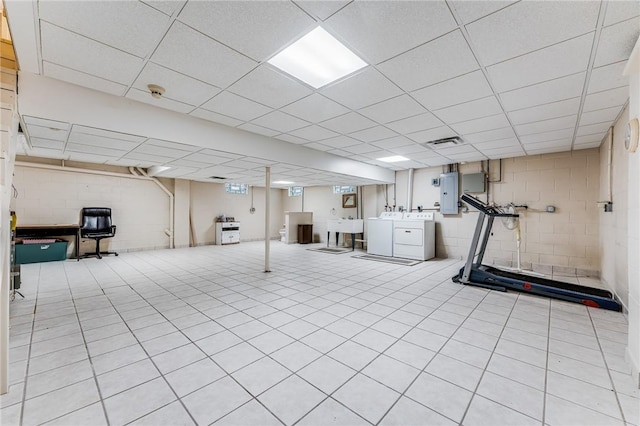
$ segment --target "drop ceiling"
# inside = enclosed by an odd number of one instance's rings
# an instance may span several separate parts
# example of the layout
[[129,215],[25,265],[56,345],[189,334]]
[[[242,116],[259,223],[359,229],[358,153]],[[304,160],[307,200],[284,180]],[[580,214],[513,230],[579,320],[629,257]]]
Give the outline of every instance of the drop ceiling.
[[[225,135],[271,148],[259,150],[234,150],[232,142],[225,144],[195,142],[186,135],[168,137],[118,126],[118,122],[103,124],[86,114],[60,116],[53,101],[49,109],[19,102],[19,114],[30,143],[22,148],[22,155],[128,166],[171,165],[161,176],[207,181],[210,176],[222,176],[239,183],[262,184],[265,164],[271,166],[274,178],[293,181],[300,185],[363,184],[391,181],[389,171],[598,147],[606,133],[628,101],[629,91],[622,69],[640,33],[640,2],[636,1],[250,1],[4,1],[21,72],[19,84],[29,84],[28,73],[91,89],[132,105],[142,102],[189,124],[196,119],[233,129]],[[368,63],[366,68],[317,90],[266,63],[270,58],[319,24]],[[464,143],[453,147],[431,148],[424,142],[459,135]],[[151,98],[146,85],[154,83],[167,89],[162,99]],[[383,173],[349,173],[349,165],[364,164]],[[395,155],[406,156],[410,161],[388,164],[375,159]],[[313,164],[295,159],[297,154],[322,158]],[[343,167],[331,167],[335,158]]]

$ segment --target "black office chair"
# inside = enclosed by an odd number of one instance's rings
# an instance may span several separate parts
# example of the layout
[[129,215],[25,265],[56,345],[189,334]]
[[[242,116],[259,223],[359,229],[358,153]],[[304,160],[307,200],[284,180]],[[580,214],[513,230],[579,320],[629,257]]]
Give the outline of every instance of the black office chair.
[[116,230],[116,226],[112,225],[111,208],[93,207],[82,208],[82,211],[80,234],[82,238],[87,238],[96,240],[96,248],[95,252],[83,254],[81,258],[93,257],[102,258],[101,254],[113,254],[118,256],[118,253],[111,251],[100,251],[100,241],[105,238],[109,238],[114,237]]

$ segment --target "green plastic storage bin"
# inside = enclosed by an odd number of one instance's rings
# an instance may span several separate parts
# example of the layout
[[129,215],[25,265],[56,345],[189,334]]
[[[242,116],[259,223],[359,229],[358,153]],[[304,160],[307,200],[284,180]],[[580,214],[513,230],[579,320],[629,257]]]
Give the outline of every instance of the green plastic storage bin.
[[66,260],[67,248],[68,242],[60,240],[52,243],[20,244],[15,244],[15,264],[24,264],[42,262]]

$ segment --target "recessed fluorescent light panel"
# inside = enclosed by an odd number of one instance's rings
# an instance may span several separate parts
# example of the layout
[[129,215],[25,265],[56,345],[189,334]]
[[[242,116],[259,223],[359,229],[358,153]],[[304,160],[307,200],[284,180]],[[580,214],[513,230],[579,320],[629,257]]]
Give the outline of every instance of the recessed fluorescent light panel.
[[276,184],[289,185],[294,183],[295,182],[287,181],[274,181],[271,183]]
[[366,66],[366,63],[321,27],[317,27],[313,30],[283,50],[268,61],[271,64],[317,89]]
[[409,158],[408,158],[401,156],[398,155],[394,156],[380,158],[377,158],[378,161],[387,162],[391,163],[392,162],[398,162],[405,161],[409,161]]

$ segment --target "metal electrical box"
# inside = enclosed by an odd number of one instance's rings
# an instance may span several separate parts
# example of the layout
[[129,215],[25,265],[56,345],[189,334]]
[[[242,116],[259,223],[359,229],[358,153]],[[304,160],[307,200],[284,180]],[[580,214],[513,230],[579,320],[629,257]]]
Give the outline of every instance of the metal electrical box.
[[484,193],[486,189],[485,185],[486,183],[486,177],[485,173],[475,173],[471,174],[462,174],[462,193]]
[[453,172],[451,173],[444,173],[440,174],[440,214],[458,214],[458,200],[459,196],[458,185],[458,172]]

